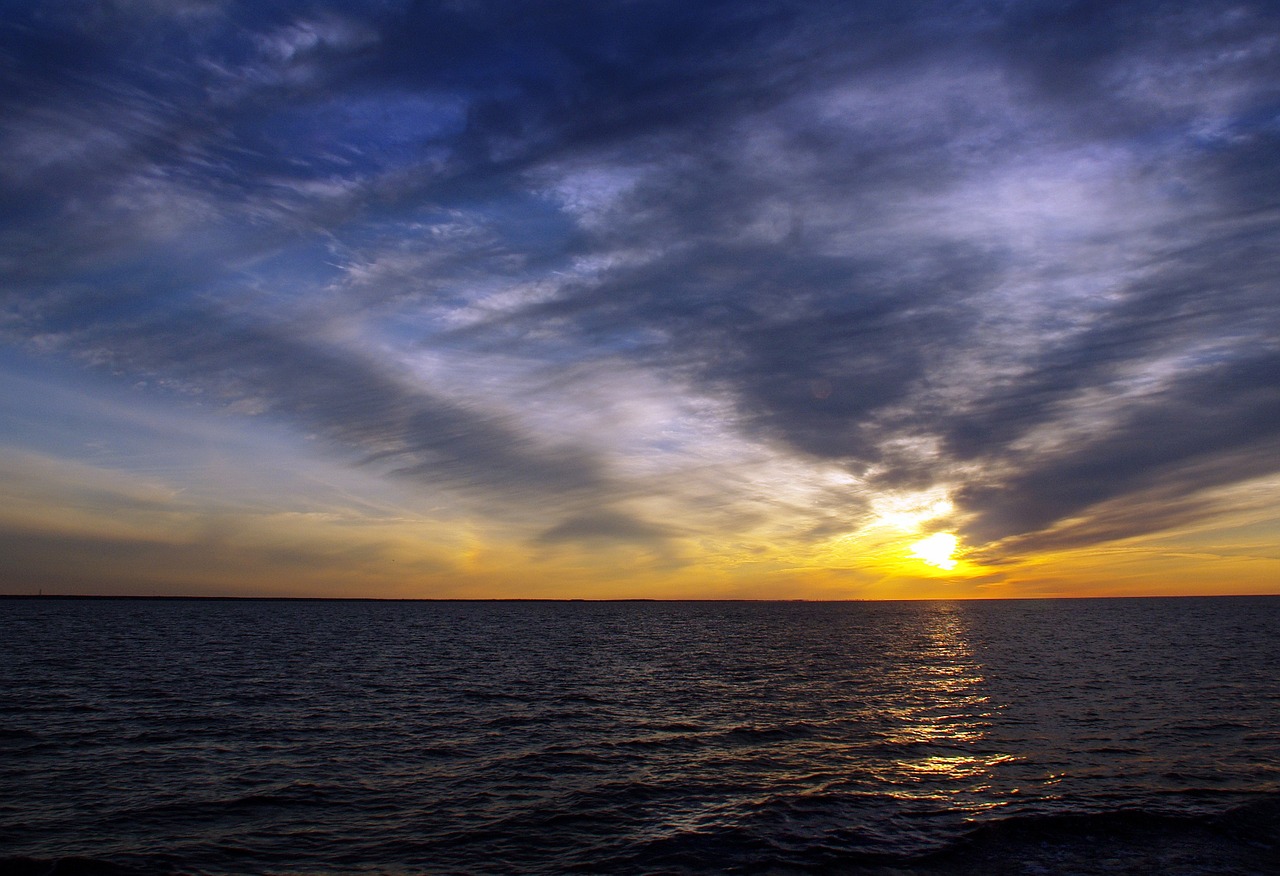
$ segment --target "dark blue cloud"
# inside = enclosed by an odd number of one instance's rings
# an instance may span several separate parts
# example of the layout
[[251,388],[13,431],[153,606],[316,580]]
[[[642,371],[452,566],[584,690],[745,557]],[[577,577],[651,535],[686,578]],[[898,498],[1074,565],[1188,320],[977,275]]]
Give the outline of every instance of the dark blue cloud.
[[[6,339],[131,376],[156,377],[321,433],[336,450],[430,485],[559,509],[543,540],[665,537],[674,530],[615,507],[645,490],[611,475],[610,448],[541,433],[511,385],[470,400],[412,378],[404,362],[424,352],[458,364],[502,356],[549,375],[588,363],[633,370],[722,403],[733,415],[707,427],[853,474],[863,490],[950,488],[972,540],[1024,544],[1070,525],[1078,541],[1112,538],[1214,511],[1204,498],[1216,488],[1275,472],[1276,235],[1280,190],[1280,13],[1264,2],[1217,8],[1168,3],[828,4],[805,2],[686,3],[150,4],[15,7],[0,30],[0,263]],[[573,406],[572,394],[536,404]]]

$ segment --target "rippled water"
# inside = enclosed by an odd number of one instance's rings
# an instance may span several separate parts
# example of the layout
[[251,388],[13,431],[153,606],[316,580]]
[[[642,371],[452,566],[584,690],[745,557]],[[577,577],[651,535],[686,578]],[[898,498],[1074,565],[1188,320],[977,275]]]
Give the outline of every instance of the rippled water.
[[884,603],[540,603],[7,600],[0,602],[0,849],[11,872],[32,872],[73,856],[154,873],[458,873],[858,871],[891,866],[982,872],[992,847],[1009,872],[1045,872],[1044,854],[1095,860],[1097,845],[1177,848],[1193,872],[1264,872],[1275,862],[1280,763],[1280,598]]

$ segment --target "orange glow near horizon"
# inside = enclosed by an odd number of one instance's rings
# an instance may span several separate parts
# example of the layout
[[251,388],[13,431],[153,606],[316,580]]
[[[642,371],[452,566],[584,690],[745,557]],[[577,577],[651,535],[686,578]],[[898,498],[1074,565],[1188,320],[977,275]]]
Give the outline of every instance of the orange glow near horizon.
[[928,531],[956,520],[953,507],[931,494],[874,502],[866,519],[851,521],[848,531],[816,541],[787,528],[786,518],[766,520],[747,533],[717,532],[671,514],[670,535],[643,539],[601,538],[564,544],[537,539],[536,521],[506,524],[389,502],[381,515],[331,502],[322,512],[303,513],[242,505],[212,512],[158,481],[27,454],[2,466],[0,528],[12,534],[3,544],[8,570],[2,593],[366,597],[398,598],[771,599],[845,600],[1259,594],[1280,592],[1280,561],[1274,550],[1280,525],[1265,503],[1225,521],[1107,543],[1047,548],[962,544],[954,531]]

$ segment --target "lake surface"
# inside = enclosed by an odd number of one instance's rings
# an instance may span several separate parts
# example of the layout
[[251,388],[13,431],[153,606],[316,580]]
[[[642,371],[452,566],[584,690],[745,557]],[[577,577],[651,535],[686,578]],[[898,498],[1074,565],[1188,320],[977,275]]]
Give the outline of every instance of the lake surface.
[[0,872],[231,873],[988,873],[1124,872],[1269,873],[1280,869],[1280,597],[872,603],[190,601],[0,599]]

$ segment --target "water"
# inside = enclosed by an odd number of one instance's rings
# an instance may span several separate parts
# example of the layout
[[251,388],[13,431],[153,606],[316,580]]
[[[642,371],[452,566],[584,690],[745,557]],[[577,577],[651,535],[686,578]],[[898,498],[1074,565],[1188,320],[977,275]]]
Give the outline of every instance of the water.
[[0,872],[278,873],[1125,872],[1280,872],[1280,597],[907,603],[550,603],[0,600]]

